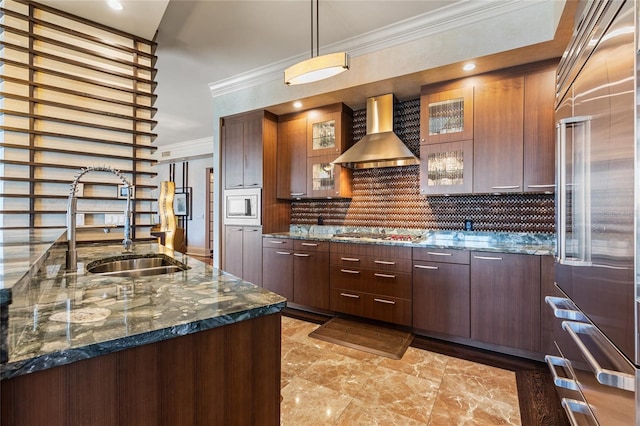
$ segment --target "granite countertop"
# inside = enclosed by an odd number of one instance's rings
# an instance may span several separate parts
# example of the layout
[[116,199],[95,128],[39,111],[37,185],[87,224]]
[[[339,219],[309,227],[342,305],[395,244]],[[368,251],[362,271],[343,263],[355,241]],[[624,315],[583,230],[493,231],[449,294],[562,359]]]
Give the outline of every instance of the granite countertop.
[[11,230],[0,231],[0,306],[11,301],[11,288],[23,279],[28,278],[29,273],[36,271],[46,259],[48,251],[54,243],[62,236],[60,230],[57,229],[53,230]]
[[64,271],[66,244],[50,244],[43,255],[46,259],[38,272],[32,272],[13,284],[9,290],[13,299],[8,308],[9,316],[6,347],[9,362],[0,366],[1,379],[5,379],[137,346],[155,342],[281,311],[286,303],[286,299],[183,254],[171,251],[155,243],[135,243],[133,249],[136,254],[161,253],[187,265],[188,270],[175,273],[135,278],[90,274],[84,271],[90,261],[123,254],[121,244],[78,245],[78,272],[70,273]]
[[317,240],[366,244],[395,245],[414,247],[435,248],[457,249],[504,253],[539,255],[553,255],[555,251],[555,235],[550,234],[517,233],[495,232],[459,231],[445,231],[405,229],[384,229],[385,234],[406,234],[415,236],[416,240],[410,241],[359,239],[345,239],[333,237],[336,234],[346,232],[379,233],[382,229],[374,228],[348,228],[340,227],[292,225],[289,232],[275,233],[264,235],[264,237]]

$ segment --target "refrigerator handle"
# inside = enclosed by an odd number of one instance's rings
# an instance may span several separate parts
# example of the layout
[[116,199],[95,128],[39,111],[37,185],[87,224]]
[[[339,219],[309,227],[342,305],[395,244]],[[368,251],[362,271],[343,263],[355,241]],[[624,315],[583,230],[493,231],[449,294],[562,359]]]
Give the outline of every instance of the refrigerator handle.
[[[588,134],[590,130],[588,124],[591,120],[591,116],[576,116],[562,119],[557,122],[556,127],[556,170],[557,190],[556,207],[558,212],[557,233],[557,262],[563,264],[584,264],[590,262],[590,255],[585,255],[583,259],[567,259],[566,248],[567,226],[567,213],[566,209],[567,191],[568,185],[574,185],[575,181],[569,184],[567,178],[567,129],[569,126],[573,127],[580,124],[585,124],[585,138],[589,138]],[[590,250],[589,245],[591,244],[586,240],[581,240],[580,243],[586,250]],[[590,232],[590,225],[584,222],[583,226],[585,233]],[[586,145],[584,148],[588,147],[588,141],[583,141]],[[588,188],[583,187],[578,189],[584,191]]]

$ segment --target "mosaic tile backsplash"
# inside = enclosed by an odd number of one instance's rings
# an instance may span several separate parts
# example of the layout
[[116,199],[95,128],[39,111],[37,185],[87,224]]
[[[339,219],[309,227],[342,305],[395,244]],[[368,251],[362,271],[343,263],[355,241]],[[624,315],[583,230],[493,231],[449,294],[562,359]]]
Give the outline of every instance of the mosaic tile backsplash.
[[[419,165],[389,168],[354,170],[353,177],[352,200],[304,200],[292,202],[291,223],[301,225],[317,224],[320,217],[324,225],[339,226],[372,227],[447,230],[463,230],[465,220],[471,220],[475,231],[550,233],[555,233],[555,203],[553,194],[514,194],[494,195],[424,196],[419,193]],[[419,157],[420,117],[420,99],[416,99],[397,103],[395,111],[394,128],[397,134],[415,155]],[[355,142],[366,134],[366,110],[354,111],[353,124],[353,135]]]

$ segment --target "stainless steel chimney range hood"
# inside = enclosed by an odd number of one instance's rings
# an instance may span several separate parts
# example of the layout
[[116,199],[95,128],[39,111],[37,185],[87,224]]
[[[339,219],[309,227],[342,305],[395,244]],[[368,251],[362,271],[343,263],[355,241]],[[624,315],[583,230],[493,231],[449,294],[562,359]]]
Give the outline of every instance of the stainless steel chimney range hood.
[[367,99],[366,118],[366,135],[359,141],[331,163],[352,169],[361,169],[405,166],[419,164],[419,160],[407,147],[393,131],[393,118],[395,98],[393,94],[380,95],[382,96],[371,97]]

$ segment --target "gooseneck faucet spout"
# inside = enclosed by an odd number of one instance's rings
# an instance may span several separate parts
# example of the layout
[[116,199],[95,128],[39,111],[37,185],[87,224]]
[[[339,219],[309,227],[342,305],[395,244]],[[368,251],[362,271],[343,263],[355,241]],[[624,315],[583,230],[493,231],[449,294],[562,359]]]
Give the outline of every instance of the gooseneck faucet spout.
[[123,247],[124,245],[124,252],[130,252],[132,247],[131,232],[131,188],[132,186],[119,170],[104,166],[90,167],[81,169],[80,173],[76,175],[72,183],[68,200],[67,213],[67,235],[68,245],[66,261],[66,267],[67,271],[75,271],[77,268],[76,231],[77,197],[76,198],[77,186],[81,177],[90,171],[108,172],[112,173],[118,177],[123,183],[127,193],[125,215]]

